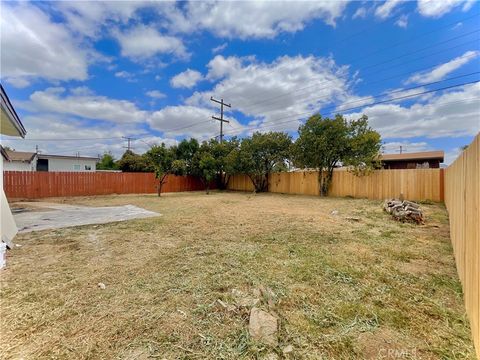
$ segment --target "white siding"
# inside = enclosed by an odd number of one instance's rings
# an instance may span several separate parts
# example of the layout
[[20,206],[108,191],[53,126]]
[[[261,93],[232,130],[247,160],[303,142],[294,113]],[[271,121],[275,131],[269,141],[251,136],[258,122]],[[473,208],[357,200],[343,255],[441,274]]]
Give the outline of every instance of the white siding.
[[[48,172],[61,172],[59,171],[67,172],[72,171],[70,172],[77,171],[83,172],[88,171],[96,171],[96,160],[94,159],[91,160],[82,158],[76,159],[48,158]],[[91,170],[86,170],[85,167],[90,165]]]
[[4,161],[3,168],[4,166],[4,171],[36,171],[36,157],[31,163],[19,161]]

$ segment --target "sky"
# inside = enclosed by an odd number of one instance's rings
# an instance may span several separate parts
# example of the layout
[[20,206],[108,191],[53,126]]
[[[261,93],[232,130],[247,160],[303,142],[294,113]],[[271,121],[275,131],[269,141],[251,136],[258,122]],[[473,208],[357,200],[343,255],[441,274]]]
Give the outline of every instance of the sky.
[[110,151],[118,158],[125,151],[126,137],[131,137],[134,152],[142,153],[155,143],[171,145],[191,136],[201,141],[218,136],[220,124],[211,117],[219,115],[219,105],[209,100],[212,96],[232,105],[225,109],[225,137],[250,135],[255,131],[286,131],[296,138],[298,127],[315,112],[329,118],[338,113],[351,120],[367,114],[370,126],[381,133],[384,153],[406,152],[444,150],[446,155],[445,163],[451,163],[480,130],[480,1],[428,0],[408,1],[388,0],[384,1],[275,1],[129,2],[125,1],[91,2],[1,2],[1,81],[27,130],[26,139],[2,136],[2,144],[20,151],[34,151],[37,145],[40,152],[52,154],[94,156]]

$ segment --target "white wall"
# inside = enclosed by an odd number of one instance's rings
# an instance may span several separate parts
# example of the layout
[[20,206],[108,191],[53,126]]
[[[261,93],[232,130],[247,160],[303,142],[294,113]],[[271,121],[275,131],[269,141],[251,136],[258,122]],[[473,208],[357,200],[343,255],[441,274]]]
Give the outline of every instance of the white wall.
[[[82,158],[76,159],[48,158],[48,172],[59,171],[79,171],[83,172],[88,171],[86,172],[92,171],[93,173],[96,169],[96,160],[92,159],[93,160],[83,159]],[[86,165],[91,167],[91,170],[85,170]],[[75,169],[74,165],[79,165],[81,169]]]
[[36,157],[31,163],[19,161],[4,161],[3,167],[5,172],[6,171],[36,171],[36,164],[37,162]]
[[12,241],[14,237],[17,233],[17,228],[6,197],[3,188],[3,175],[4,165],[6,161],[4,161],[3,156],[0,155],[0,170],[2,175],[0,178],[0,183],[1,187],[0,194],[0,241],[4,241],[7,242]]

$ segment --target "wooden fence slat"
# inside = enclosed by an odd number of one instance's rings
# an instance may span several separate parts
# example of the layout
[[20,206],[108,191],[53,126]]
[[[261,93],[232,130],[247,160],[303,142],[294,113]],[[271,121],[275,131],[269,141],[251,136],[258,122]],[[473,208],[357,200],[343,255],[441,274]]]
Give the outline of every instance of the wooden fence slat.
[[480,358],[480,134],[477,134],[476,138],[469,146],[444,172],[441,176],[444,184],[444,199],[449,214],[450,230],[450,235],[458,273],[463,288],[466,311],[469,317],[473,339],[476,347],[477,357]]
[[[5,195],[10,199],[32,199],[52,197],[82,196],[116,194],[145,193],[156,193],[158,182],[153,173],[110,173],[94,172],[90,173],[84,172],[37,172],[5,171],[3,174]],[[194,191],[203,190],[204,186],[199,179],[189,176],[169,176],[167,178],[167,184],[162,188],[162,192]],[[212,183],[209,188],[213,189],[217,186]]]
[[[388,198],[399,198],[402,194],[406,198],[412,200],[422,200],[443,201],[443,190],[439,188],[443,185],[443,169],[416,169],[394,170],[378,170],[366,176],[357,176],[351,172],[338,168],[334,173],[329,195],[340,197],[351,196],[357,198],[366,198],[378,200]],[[319,194],[318,172],[312,171],[308,172],[295,172],[273,173],[269,175],[269,191],[277,193],[302,194],[315,195]],[[240,174],[231,177],[228,186],[229,190],[253,191],[254,187],[247,175]]]

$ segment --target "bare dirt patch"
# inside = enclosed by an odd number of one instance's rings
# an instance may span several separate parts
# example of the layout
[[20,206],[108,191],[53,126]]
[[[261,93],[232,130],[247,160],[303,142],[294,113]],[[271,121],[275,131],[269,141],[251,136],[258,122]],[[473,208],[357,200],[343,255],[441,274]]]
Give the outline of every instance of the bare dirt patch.
[[[0,349],[0,357],[32,359],[45,358],[177,358],[194,359],[213,358],[236,359],[262,358],[268,355],[301,359],[358,359],[376,356],[374,339],[388,345],[388,349],[415,349],[418,358],[434,359],[443,358],[474,359],[474,354],[448,234],[448,223],[444,206],[423,204],[427,218],[425,226],[395,222],[382,212],[381,202],[272,194],[214,193],[208,196],[201,193],[180,193],[163,196],[138,195],[61,199],[52,201],[71,205],[110,206],[134,205],[164,215],[160,217],[115,223],[74,227],[19,235],[16,241],[23,246],[8,253],[7,269],[1,272],[0,336],[4,345]],[[256,305],[278,317],[278,345],[273,347],[254,341],[248,332],[249,308],[238,305],[236,294],[240,291],[251,297],[258,288],[270,288],[275,295],[274,305],[262,298]],[[349,221],[347,217],[360,217],[360,221]],[[219,306],[219,299],[228,307]],[[284,348],[293,349],[284,355]]]

